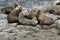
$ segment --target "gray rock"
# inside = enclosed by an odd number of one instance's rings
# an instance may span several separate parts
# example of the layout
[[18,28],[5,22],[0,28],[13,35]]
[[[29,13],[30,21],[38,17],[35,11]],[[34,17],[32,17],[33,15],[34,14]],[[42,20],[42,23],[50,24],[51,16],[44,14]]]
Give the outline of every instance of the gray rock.
[[42,27],[40,25],[36,25],[37,28],[41,29]]
[[10,28],[8,26],[8,23],[6,19],[4,20],[0,20],[0,31],[4,29]]
[[57,26],[58,29],[60,29],[60,20],[56,20],[55,22]]
[[53,32],[52,33],[57,35],[59,32],[60,31],[54,28],[53,28],[49,30],[51,31],[49,32]]
[[0,20],[5,19],[7,19],[7,15],[5,14],[0,14]]
[[7,39],[8,35],[6,32],[5,32],[0,32],[0,40],[9,40]]
[[2,30],[2,32],[13,33],[15,33],[13,31],[17,29],[13,27],[12,27],[4,30]]
[[37,31],[38,33],[40,29],[36,27],[32,26],[30,26],[20,25],[16,27],[18,28],[17,29],[21,30],[19,31],[23,30],[28,31],[32,31],[36,33]]
[[57,15],[55,15],[48,13],[43,13],[50,18],[53,18],[51,19],[56,20],[57,19]]
[[15,27],[19,26],[16,24],[18,23],[8,23],[8,26]]

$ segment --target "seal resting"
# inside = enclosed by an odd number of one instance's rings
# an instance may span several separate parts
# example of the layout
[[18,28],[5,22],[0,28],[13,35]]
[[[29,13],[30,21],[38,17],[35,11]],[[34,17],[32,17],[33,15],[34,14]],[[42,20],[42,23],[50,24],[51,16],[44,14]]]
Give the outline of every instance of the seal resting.
[[4,7],[0,9],[0,10],[6,14],[8,14],[15,8],[11,7],[7,6],[8,7]]
[[38,25],[40,23],[44,25],[50,25],[54,23],[53,19],[48,17],[43,14],[42,14],[41,10],[38,10],[36,14],[36,15],[38,21]]
[[55,5],[51,6],[48,6],[52,8],[46,8],[45,12],[49,12],[51,14],[60,15],[60,5]]
[[29,13],[28,10],[26,10],[22,11],[19,15],[18,20],[19,18],[19,23],[23,25],[27,25],[36,26],[36,25],[38,22],[38,21],[30,19],[29,17]]
[[17,3],[12,6],[6,6],[0,9],[1,12],[4,12],[4,14],[8,14],[18,6]]
[[21,5],[15,4],[19,6],[15,6],[16,8],[9,13],[7,17],[8,23],[18,22],[18,16],[19,14],[22,10],[20,6]]

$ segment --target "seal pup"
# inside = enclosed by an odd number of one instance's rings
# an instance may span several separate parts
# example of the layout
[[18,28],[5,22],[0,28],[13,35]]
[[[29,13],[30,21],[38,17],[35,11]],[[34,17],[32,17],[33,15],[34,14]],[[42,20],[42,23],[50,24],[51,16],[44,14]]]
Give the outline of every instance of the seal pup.
[[31,20],[33,19],[27,18],[29,17],[29,13],[28,10],[26,10],[22,11],[19,15],[18,20],[19,18],[19,23],[23,25],[27,25],[36,26],[36,24],[39,22],[37,21],[36,23],[36,20]]
[[4,7],[0,9],[2,13],[3,12],[5,13],[3,14],[8,14],[15,8],[11,7],[7,6],[8,7]]
[[23,10],[22,9],[19,4],[15,4],[15,6],[14,10],[11,11],[7,17],[8,23],[18,22],[18,17],[19,13]]
[[[20,4],[16,3],[11,6],[6,6],[0,9],[1,12],[4,12],[4,14],[8,14],[13,10]],[[17,6],[17,4],[18,4],[18,5]]]
[[43,14],[42,14],[41,10],[38,10],[36,14],[36,15],[38,21],[38,25],[40,23],[44,25],[50,25],[54,23],[53,19],[48,17]]

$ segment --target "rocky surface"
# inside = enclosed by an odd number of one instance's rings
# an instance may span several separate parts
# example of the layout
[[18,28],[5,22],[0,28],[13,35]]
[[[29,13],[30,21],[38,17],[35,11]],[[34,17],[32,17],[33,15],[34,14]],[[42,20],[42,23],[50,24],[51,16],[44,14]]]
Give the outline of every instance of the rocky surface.
[[18,25],[17,27],[13,27],[13,26],[3,30],[0,32],[0,40],[60,40],[60,37],[57,33],[60,31],[58,30],[54,28],[53,28],[49,30],[42,29],[40,30],[39,28],[35,27],[22,25]]
[[[0,40],[60,40],[60,35],[59,34],[60,34],[59,25],[60,25],[60,22],[59,22],[60,20],[58,20],[55,22],[55,24],[58,24],[58,25],[56,25],[56,28],[55,27],[47,30],[47,29],[41,29],[41,26],[40,25],[38,25],[34,27],[34,26],[27,26],[27,25],[17,25],[17,23],[7,23],[7,20],[2,17],[0,17],[1,19],[4,19],[0,22]],[[46,26],[45,24],[44,26]],[[55,26],[55,25],[52,25]],[[3,15],[3,14],[2,14]],[[48,27],[48,26],[47,27]],[[46,27],[45,28],[46,28]]]

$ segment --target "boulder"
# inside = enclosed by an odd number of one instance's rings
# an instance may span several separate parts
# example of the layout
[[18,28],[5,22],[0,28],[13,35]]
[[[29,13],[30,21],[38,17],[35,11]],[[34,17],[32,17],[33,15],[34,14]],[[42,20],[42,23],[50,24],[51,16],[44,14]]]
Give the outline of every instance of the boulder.
[[5,30],[3,29],[9,28],[8,25],[7,19],[7,15],[3,14],[0,14],[0,31]]

